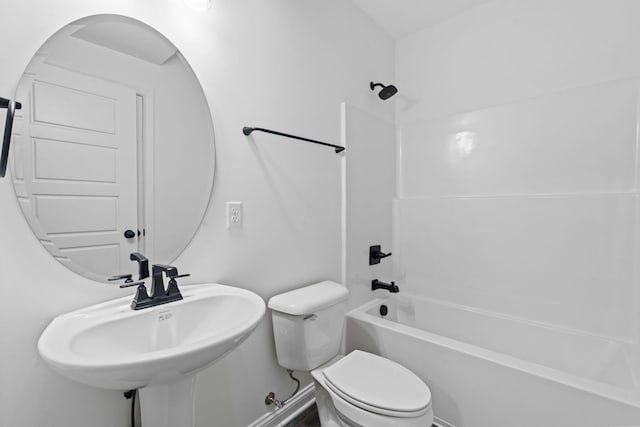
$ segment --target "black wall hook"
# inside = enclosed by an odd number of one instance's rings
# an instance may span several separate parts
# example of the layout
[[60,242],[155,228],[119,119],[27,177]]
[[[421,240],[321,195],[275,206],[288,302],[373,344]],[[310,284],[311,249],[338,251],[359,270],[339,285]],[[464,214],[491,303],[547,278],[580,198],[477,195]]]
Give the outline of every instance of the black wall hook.
[[11,136],[14,118],[16,109],[21,109],[22,107],[21,103],[0,97],[0,108],[6,108],[7,110],[4,134],[1,152],[0,155],[0,177],[5,177],[8,160]]

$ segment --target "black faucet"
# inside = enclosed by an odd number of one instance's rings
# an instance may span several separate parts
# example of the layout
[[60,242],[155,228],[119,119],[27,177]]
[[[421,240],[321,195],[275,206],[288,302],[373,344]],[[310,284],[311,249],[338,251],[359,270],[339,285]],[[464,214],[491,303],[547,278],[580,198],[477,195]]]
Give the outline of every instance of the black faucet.
[[[178,271],[176,267],[171,266],[167,265],[157,264],[152,266],[152,282],[150,298],[161,298],[164,296],[168,296],[168,293],[165,287],[163,279],[163,271],[168,278],[172,279],[178,275]],[[178,299],[182,299],[181,294]],[[178,295],[180,293],[178,290]]]
[[381,289],[387,290],[388,291],[392,293],[398,293],[399,289],[397,285],[396,286],[394,280],[393,282],[392,280],[390,284],[377,280],[379,279],[373,279],[371,283],[372,287],[372,290]]
[[[176,279],[189,276],[189,274],[185,274],[179,275],[176,267],[158,264],[152,266],[152,277],[151,294],[148,294],[143,281],[132,282],[128,283],[126,282],[119,287],[123,288],[133,286],[138,286],[133,300],[130,307],[134,310],[139,310],[183,299],[182,295],[177,285]],[[165,289],[163,278],[163,273],[169,278],[168,287]]]

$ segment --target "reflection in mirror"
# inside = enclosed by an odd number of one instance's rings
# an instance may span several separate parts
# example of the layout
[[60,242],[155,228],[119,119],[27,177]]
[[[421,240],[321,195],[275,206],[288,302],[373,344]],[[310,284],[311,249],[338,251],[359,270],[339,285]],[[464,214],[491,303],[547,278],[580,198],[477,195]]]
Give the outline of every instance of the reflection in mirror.
[[113,15],[97,15],[77,21],[63,28],[48,40],[34,56],[20,82],[15,98],[23,104],[14,124],[11,169],[15,190],[23,212],[36,236],[53,256],[74,271],[95,280],[104,281],[110,276],[137,272],[137,264],[129,260],[130,252],[142,252],[153,263],[171,263],[187,246],[201,222],[210,198],[214,172],[213,128],[207,101],[195,75],[176,47],[153,28],[132,19]]

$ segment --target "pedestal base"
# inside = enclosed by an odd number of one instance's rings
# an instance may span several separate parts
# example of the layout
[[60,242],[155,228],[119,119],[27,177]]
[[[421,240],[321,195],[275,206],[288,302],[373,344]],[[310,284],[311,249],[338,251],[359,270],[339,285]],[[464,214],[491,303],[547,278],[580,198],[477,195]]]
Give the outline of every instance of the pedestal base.
[[140,402],[142,425],[144,427],[194,427],[194,405],[195,383],[195,374],[175,383],[154,385],[145,387],[138,390]]

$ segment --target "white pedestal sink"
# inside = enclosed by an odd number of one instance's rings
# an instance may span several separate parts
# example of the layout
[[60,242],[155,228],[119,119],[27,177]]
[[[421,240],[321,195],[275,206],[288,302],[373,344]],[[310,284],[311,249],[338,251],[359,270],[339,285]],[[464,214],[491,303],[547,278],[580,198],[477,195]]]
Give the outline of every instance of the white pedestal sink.
[[266,303],[259,296],[247,290],[216,284],[181,286],[183,300],[136,311],[129,307],[132,297],[121,298],[61,315],[55,318],[42,334],[38,342],[38,349],[43,360],[59,373],[81,383],[97,387],[120,390],[139,389],[143,427],[189,427],[194,425],[193,413],[195,374],[210,365],[233,349],[249,336],[264,316]]

